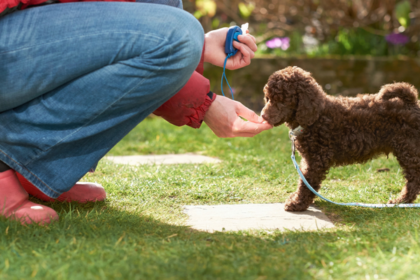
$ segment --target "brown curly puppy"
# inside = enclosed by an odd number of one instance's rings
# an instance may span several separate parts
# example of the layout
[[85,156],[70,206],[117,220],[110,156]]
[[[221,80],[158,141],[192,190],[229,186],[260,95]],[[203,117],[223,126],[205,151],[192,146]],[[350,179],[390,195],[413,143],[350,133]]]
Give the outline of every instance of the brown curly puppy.
[[[378,94],[360,95],[354,98],[336,97],[326,95],[310,74],[297,67],[288,67],[271,75],[264,89],[266,104],[262,111],[262,117],[271,124],[277,126],[285,123],[291,130],[299,126],[303,127],[303,134],[297,136],[296,147],[302,157],[301,164],[301,169],[305,177],[315,190],[319,190],[330,167],[365,162],[381,154],[393,153],[396,157],[403,170],[407,182],[397,199],[387,202],[392,204],[413,202],[420,190],[420,105],[417,100],[418,92],[412,85],[405,83],[396,83],[383,86]],[[290,211],[305,211],[313,201],[315,196],[300,179],[297,191],[290,196],[286,203],[285,210]]]

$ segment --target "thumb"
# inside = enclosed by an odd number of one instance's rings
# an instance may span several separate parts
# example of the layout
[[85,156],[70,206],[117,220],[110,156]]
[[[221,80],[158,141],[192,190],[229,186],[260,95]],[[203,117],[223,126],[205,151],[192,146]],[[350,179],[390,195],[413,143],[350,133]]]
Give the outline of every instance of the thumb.
[[236,113],[240,116],[244,118],[249,121],[256,123],[262,123],[264,120],[253,111],[246,107],[242,104],[238,102],[237,104]]

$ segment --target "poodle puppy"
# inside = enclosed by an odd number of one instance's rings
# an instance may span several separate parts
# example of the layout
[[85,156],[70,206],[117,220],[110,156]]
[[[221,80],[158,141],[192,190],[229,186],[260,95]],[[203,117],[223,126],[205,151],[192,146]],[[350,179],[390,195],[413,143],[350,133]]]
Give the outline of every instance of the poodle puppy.
[[[302,158],[300,165],[303,174],[314,189],[318,191],[328,171],[332,167],[365,162],[382,154],[393,153],[401,166],[407,183],[397,198],[388,202],[392,204],[410,203],[415,200],[420,190],[420,105],[417,100],[418,92],[412,85],[405,83],[396,83],[383,86],[378,94],[371,94],[359,95],[353,98],[327,96],[321,87],[309,73],[297,67],[289,67],[271,74],[264,88],[265,100],[266,104],[261,113],[262,117],[269,123],[275,126],[285,123],[292,130],[299,126],[303,127],[303,133],[297,136],[295,143],[296,147]],[[305,211],[314,200],[315,195],[299,180],[297,191],[292,194],[286,202],[285,211]]]

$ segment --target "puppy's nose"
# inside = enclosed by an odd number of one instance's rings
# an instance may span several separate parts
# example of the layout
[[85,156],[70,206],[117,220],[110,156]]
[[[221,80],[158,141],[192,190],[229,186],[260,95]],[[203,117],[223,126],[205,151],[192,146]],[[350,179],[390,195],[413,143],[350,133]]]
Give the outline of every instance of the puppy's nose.
[[268,120],[268,116],[264,113],[262,113],[261,116],[263,119],[267,121]]

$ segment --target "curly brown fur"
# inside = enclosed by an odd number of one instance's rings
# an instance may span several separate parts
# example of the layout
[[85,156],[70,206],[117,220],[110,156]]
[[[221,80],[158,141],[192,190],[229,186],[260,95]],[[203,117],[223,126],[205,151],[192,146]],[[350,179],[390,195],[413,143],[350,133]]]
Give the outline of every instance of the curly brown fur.
[[[276,126],[285,123],[291,130],[301,125],[305,131],[297,137],[296,147],[302,157],[301,164],[301,169],[308,182],[317,190],[321,188],[321,183],[325,178],[328,171],[331,167],[365,162],[382,154],[394,153],[403,170],[406,180],[406,184],[398,197],[388,202],[393,204],[414,202],[420,190],[420,105],[417,100],[418,92],[412,85],[405,83],[396,83],[383,86],[378,94],[372,94],[360,95],[354,98],[334,97],[326,95],[310,74],[297,67],[288,67],[271,75],[264,89],[266,104],[262,111],[262,117],[269,123]],[[305,211],[313,201],[315,195],[299,180],[297,191],[290,196],[286,203],[285,210],[290,211]]]

